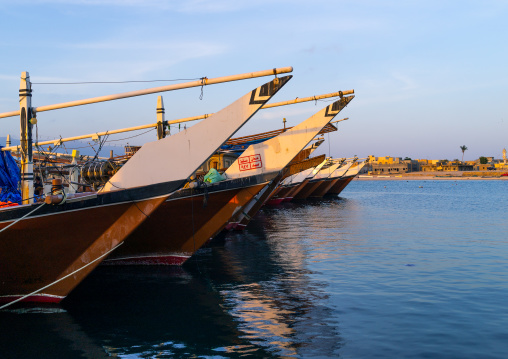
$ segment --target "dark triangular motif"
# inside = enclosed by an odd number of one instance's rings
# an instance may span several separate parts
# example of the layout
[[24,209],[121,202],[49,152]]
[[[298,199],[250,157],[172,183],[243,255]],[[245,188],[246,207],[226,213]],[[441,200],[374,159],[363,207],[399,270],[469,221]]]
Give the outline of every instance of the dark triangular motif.
[[342,98],[339,100],[330,105],[326,107],[325,117],[333,117],[337,115],[343,108],[347,106],[347,104],[355,97],[353,96],[349,96]]
[[257,105],[266,103],[270,97],[274,95],[284,84],[292,78],[291,74],[289,76],[283,76],[285,77],[276,78],[270,82],[264,85],[257,89],[253,90],[251,94],[251,98],[249,104],[252,105],[256,104]]

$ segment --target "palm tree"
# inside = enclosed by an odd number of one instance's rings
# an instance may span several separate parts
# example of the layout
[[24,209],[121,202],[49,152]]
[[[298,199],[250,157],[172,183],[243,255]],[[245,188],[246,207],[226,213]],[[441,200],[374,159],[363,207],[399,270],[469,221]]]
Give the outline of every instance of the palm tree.
[[462,163],[463,161],[464,152],[469,149],[467,147],[467,146],[463,145],[464,146],[460,146],[460,148],[463,154],[462,157]]

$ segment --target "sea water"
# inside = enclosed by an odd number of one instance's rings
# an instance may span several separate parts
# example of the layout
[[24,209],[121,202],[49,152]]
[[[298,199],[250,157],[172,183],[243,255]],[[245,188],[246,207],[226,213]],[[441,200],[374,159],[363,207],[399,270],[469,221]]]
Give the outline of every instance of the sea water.
[[124,358],[229,358],[243,357],[280,358],[508,358],[508,181],[370,181],[354,180],[339,197],[263,208],[243,232],[231,233],[210,247],[202,249],[182,268],[160,267],[100,267],[58,306],[17,306],[0,312],[0,358],[99,358],[113,356]]

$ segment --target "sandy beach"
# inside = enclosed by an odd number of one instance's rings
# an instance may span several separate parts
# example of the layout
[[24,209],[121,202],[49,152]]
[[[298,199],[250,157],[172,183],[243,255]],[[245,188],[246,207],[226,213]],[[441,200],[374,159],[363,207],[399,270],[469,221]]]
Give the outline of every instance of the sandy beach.
[[456,180],[508,180],[508,176],[500,176],[508,171],[502,171],[480,172],[476,175],[471,175],[473,172],[451,171],[436,171],[434,172],[417,172],[402,174],[380,175],[370,175],[362,174],[357,176],[354,180]]

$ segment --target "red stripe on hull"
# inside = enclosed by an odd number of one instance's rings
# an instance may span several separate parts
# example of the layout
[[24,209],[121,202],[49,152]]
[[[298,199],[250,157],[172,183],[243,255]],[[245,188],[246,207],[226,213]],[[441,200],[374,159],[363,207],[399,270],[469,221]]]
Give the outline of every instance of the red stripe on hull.
[[246,227],[247,226],[238,222],[231,222],[226,225],[225,229],[229,231],[241,231],[245,229]]
[[228,223],[225,227],[225,230],[230,231],[234,230],[237,224],[236,222],[234,223],[230,223],[232,222]]
[[191,256],[173,255],[167,255],[163,256],[155,256],[135,257],[129,258],[108,260],[103,263],[105,265],[165,265],[180,266],[184,264]]
[[285,198],[272,198],[266,202],[266,205],[272,206],[276,206],[283,202]]
[[237,223],[236,223],[233,229],[234,230],[239,231],[243,231],[246,227],[246,225],[245,224]]
[[[43,303],[60,303],[64,298],[65,297],[51,295],[49,294],[37,294],[30,296],[19,301],[20,302]],[[12,296],[4,296],[0,297],[0,303],[3,304],[12,302],[24,296],[20,295],[14,295]]]

